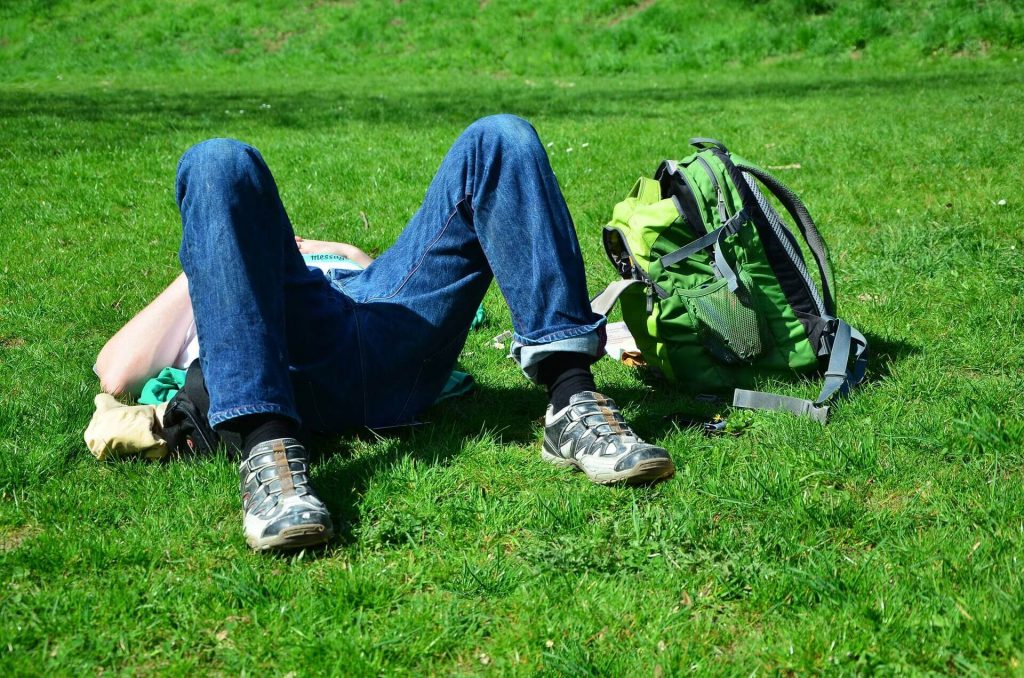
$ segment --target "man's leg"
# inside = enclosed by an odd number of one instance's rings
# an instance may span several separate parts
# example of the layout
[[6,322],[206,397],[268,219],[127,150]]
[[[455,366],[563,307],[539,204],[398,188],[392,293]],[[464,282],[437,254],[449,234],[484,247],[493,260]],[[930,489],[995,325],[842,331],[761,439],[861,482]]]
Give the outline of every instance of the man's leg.
[[[604,319],[590,310],[582,259],[573,224],[542,145],[531,125],[514,116],[500,115],[478,120],[461,135],[441,164],[422,205],[396,243],[346,289],[356,301],[367,359],[372,371],[386,373],[389,363],[417,375],[411,392],[389,401],[386,392],[367,400],[378,405],[376,419],[394,424],[410,418],[432,401],[464,343],[471,318],[493,275],[510,307],[515,334],[512,354],[528,377],[548,385],[553,401],[548,413],[544,459],[581,468],[596,482],[645,481],[668,476],[674,469],[666,450],[641,442],[626,425],[613,402],[595,392],[588,365],[601,354]],[[407,364],[394,356],[415,356],[416,364]],[[374,346],[388,348],[374,355]],[[380,337],[366,342],[366,334]]]
[[342,307],[331,298],[335,293],[322,277],[307,270],[296,247],[292,230],[268,168],[257,150],[233,140],[217,139],[197,144],[184,154],[178,166],[177,197],[184,229],[180,257],[188,282],[200,344],[200,358],[210,398],[209,421],[221,433],[241,440],[243,462],[240,469],[247,541],[255,548],[293,548],[326,541],[332,530],[329,514],[310,488],[305,450],[296,439],[299,422],[289,371],[290,362],[306,360],[325,346],[316,345],[343,331]]

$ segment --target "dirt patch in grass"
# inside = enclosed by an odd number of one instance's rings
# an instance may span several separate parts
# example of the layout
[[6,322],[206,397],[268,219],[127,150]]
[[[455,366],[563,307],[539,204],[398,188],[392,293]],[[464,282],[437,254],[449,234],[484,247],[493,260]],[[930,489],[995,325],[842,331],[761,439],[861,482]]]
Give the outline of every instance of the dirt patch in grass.
[[40,533],[40,529],[34,526],[26,525],[5,529],[0,535],[0,553],[6,553],[14,550],[21,546],[24,542]]
[[609,26],[615,26],[648,9],[655,4],[657,0],[641,0],[633,5],[624,9],[622,12],[612,18],[608,23]]

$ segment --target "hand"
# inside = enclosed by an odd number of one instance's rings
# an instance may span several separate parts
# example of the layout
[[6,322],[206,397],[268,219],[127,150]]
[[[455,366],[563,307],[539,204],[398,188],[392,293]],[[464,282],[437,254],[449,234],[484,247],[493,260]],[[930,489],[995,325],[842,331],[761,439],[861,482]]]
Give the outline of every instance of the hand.
[[345,243],[307,239],[300,236],[295,236],[296,243],[300,252],[304,254],[333,254],[345,257],[363,267],[368,266],[374,259],[355,246]]

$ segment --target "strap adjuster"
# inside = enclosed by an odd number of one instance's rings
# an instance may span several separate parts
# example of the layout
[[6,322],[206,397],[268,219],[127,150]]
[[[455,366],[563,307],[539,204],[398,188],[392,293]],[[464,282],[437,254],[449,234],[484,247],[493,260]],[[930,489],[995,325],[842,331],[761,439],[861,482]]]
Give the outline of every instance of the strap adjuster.
[[722,227],[722,238],[736,234],[749,219],[746,209],[744,208],[732,216]]

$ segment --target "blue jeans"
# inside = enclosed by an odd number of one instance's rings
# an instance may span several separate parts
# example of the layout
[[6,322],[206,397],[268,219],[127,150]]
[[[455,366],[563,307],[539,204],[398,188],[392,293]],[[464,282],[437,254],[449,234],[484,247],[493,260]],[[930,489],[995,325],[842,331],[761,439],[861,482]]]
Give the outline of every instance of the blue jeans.
[[513,355],[528,377],[535,377],[538,362],[553,352],[568,351],[599,356],[605,319],[590,310],[582,260],[572,220],[537,134],[527,122],[507,114],[477,120],[459,137],[443,161],[421,206],[394,244],[364,271],[337,271],[330,277],[305,267],[271,173],[257,150],[234,140],[214,139],[195,145],[184,154],[178,166],[177,197],[184,227],[179,259],[187,276],[200,344],[200,358],[211,400],[209,418],[212,426],[248,414],[275,413],[296,420],[311,430],[334,432],[354,426],[385,427],[409,423],[438,396],[466,340],[470,322],[493,277],[509,305],[514,329]]

